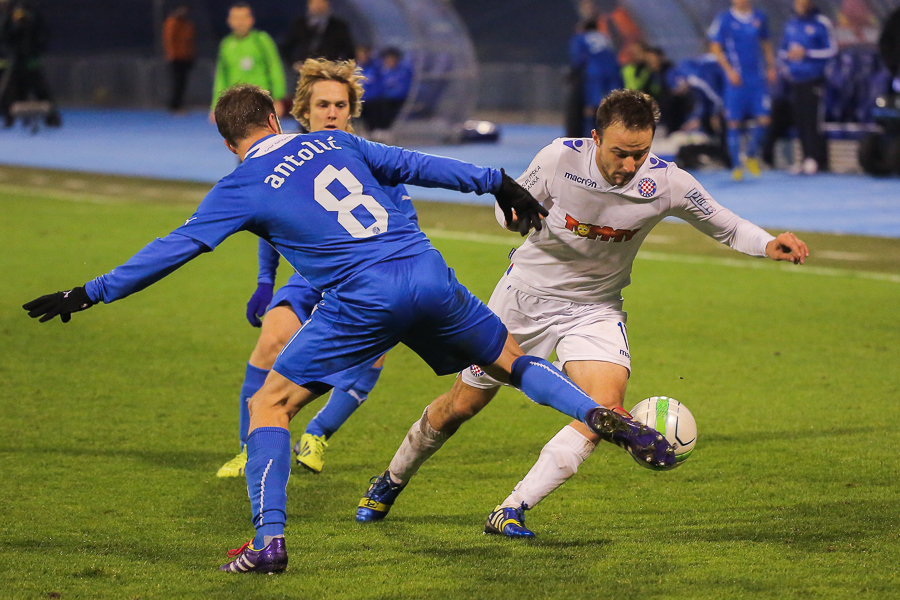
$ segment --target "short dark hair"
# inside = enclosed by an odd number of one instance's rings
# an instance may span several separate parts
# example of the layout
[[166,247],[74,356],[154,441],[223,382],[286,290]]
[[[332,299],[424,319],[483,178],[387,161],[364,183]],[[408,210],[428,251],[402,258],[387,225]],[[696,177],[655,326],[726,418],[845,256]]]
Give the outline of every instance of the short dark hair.
[[598,135],[602,138],[603,133],[609,126],[620,123],[628,130],[644,130],[650,127],[655,135],[656,126],[660,118],[660,110],[656,101],[646,93],[628,89],[620,89],[612,92],[604,98],[597,110],[595,126]]
[[253,130],[266,127],[270,114],[277,114],[271,94],[258,86],[246,84],[240,84],[226,90],[217,101],[214,112],[218,131],[227,142],[233,146],[237,146],[239,142],[247,137]]

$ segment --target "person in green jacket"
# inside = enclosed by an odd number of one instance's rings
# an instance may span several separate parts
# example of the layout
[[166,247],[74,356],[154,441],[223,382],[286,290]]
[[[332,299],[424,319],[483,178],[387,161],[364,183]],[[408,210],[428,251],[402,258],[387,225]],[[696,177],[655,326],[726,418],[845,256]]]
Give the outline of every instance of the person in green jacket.
[[[212,103],[213,109],[220,95],[227,89],[240,83],[257,85],[270,92],[273,98],[278,99],[285,97],[286,89],[285,74],[277,48],[273,40],[267,33],[253,28],[255,22],[252,10],[247,3],[236,3],[230,7],[227,23],[232,32],[220,42],[216,67]],[[279,117],[283,115],[283,105],[279,102],[275,102]],[[210,110],[210,122],[215,123],[214,111]]]

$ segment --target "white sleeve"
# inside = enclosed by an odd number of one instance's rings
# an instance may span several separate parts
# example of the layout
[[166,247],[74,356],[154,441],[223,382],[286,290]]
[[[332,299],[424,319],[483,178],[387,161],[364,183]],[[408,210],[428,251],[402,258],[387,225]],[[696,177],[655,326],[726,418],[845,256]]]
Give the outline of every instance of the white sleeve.
[[[560,156],[559,144],[555,142],[541,149],[532,161],[528,168],[516,181],[548,210],[554,205],[553,201],[550,195],[550,188]],[[495,215],[498,222],[502,227],[506,227],[505,219],[502,210],[495,202]]]
[[672,196],[670,214],[684,220],[705,234],[737,251],[753,256],[766,257],[766,245],[775,237],[761,228],[717,203],[693,176],[673,165],[669,174],[670,188]]

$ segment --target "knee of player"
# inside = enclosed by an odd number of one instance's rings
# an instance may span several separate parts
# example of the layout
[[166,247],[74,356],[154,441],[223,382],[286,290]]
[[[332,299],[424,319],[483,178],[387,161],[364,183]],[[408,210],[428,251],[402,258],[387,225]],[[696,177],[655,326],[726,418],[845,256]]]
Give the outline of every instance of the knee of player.
[[462,384],[459,389],[455,388],[451,403],[453,415],[457,421],[461,422],[469,419],[479,412],[491,399],[495,394],[497,390],[483,390]]
[[291,336],[277,330],[268,332],[264,330],[261,334],[254,349],[251,359],[251,363],[261,368],[271,369],[276,359],[283,348]]

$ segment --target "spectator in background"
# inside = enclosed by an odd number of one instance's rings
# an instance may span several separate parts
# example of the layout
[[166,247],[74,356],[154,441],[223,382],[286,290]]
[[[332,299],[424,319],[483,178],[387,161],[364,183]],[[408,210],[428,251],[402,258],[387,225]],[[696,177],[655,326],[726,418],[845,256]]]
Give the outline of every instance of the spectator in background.
[[[214,107],[220,95],[227,89],[237,84],[242,83],[257,85],[270,92],[274,98],[284,98],[286,85],[284,71],[275,43],[267,33],[254,29],[255,20],[250,6],[244,3],[238,3],[231,6],[228,16],[228,25],[232,33],[225,37],[220,44],[216,67],[210,122],[215,122]],[[279,117],[284,114],[282,103],[276,103]]]
[[374,130],[378,124],[378,103],[382,97],[382,93],[380,73],[381,66],[380,62],[374,54],[370,45],[358,45],[356,49],[356,63],[365,82],[365,96],[366,100],[362,105],[362,112],[360,117],[367,130]]
[[596,111],[603,98],[613,90],[624,86],[614,47],[609,37],[597,30],[596,21],[590,20],[583,24],[582,31],[574,36],[570,43],[570,64],[573,72],[577,72],[581,85],[582,116],[580,131],[572,137],[589,137],[592,129]]
[[644,37],[640,29],[625,7],[621,6],[618,0],[589,0],[590,4],[594,5],[598,14],[596,18],[598,31],[607,35],[612,40],[614,47],[621,49],[618,55],[619,65],[626,64],[632,60],[630,51],[634,43],[640,41]]
[[181,111],[189,74],[193,66],[196,55],[195,46],[195,27],[189,16],[189,9],[187,5],[178,5],[169,15],[165,21],[163,33],[163,42],[166,61],[168,62],[171,80],[171,93],[168,107],[172,112]]
[[4,112],[5,126],[12,126],[13,118],[10,111],[13,104],[31,99],[48,103],[49,107],[44,117],[46,124],[52,127],[60,127],[61,118],[43,73],[41,56],[46,49],[49,38],[49,34],[42,16],[28,3],[21,1],[13,1],[7,5],[5,17],[0,18],[3,28],[0,37],[8,55],[7,72],[4,72],[5,90],[0,90]]
[[[794,117],[788,91],[787,78],[787,67],[783,61],[777,61],[777,80],[771,91],[771,99],[770,122],[765,135],[761,151],[761,159],[771,168],[775,168],[777,159],[776,150],[779,140],[790,140],[794,123]],[[791,146],[791,151],[786,153],[785,160],[789,163],[795,162]]]
[[624,88],[640,91],[644,91],[650,77],[650,68],[647,62],[647,54],[649,50],[649,46],[644,42],[638,41],[630,44],[627,53],[629,57],[629,61],[622,66],[622,76]]
[[724,126],[723,115],[724,106],[722,98],[725,76],[715,57],[710,52],[698,57],[684,59],[667,72],[668,84],[674,95],[684,96],[690,99],[690,110],[680,128],[682,131],[691,132],[701,131],[712,137],[717,137],[722,134]]
[[331,14],[329,0],[307,0],[307,15],[296,18],[291,25],[279,49],[284,62],[297,68],[308,58],[323,58],[333,61],[340,61],[353,59],[355,55],[355,47],[348,24],[343,20]]
[[[733,165],[733,178],[737,181],[743,179],[743,163],[754,177],[761,173],[757,157],[769,123],[770,101],[768,86],[776,82],[776,74],[773,48],[769,36],[768,19],[765,14],[752,6],[751,0],[732,0],[732,8],[719,14],[709,29],[710,47],[726,74],[725,105],[727,124],[727,142]],[[741,162],[741,143],[742,125],[747,120],[749,139],[746,149],[746,161]]]
[[900,8],[897,8],[885,19],[878,43],[880,53],[886,67],[893,77],[900,75]]
[[820,128],[821,119],[820,110],[825,81],[825,70],[827,61],[837,54],[837,46],[832,31],[832,22],[814,7],[811,0],[794,0],[794,16],[786,23],[779,57],[786,63],[788,99],[791,105],[794,123],[800,139],[804,158],[802,162],[798,161],[790,170],[794,173],[813,174],[826,165],[827,157],[825,141]]
[[413,72],[410,63],[404,60],[401,50],[395,47],[390,47],[381,52],[381,65],[377,72],[378,87],[381,96],[368,102],[374,113],[373,133],[385,131],[391,128],[399,114],[409,94],[411,88]]

